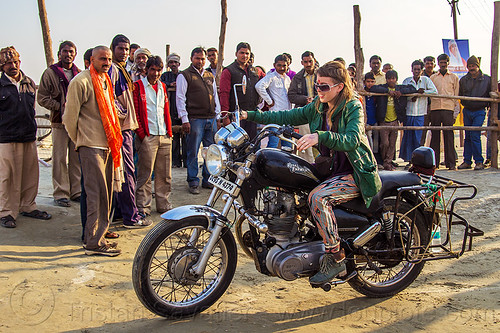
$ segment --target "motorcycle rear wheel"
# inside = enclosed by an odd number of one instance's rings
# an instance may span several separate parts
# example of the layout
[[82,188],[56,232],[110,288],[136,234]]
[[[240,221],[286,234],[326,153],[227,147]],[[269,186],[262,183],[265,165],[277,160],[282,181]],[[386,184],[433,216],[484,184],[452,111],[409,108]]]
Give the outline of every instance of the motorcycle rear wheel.
[[[150,231],[140,245],[134,258],[132,275],[135,292],[144,306],[157,315],[170,318],[178,318],[193,315],[205,310],[216,302],[224,293],[231,282],[234,275],[237,263],[237,249],[233,235],[227,228],[223,229],[219,240],[216,244],[202,276],[197,278],[189,275],[189,268],[196,263],[203,248],[207,242],[211,232],[207,230],[207,222],[205,218],[194,217],[178,221],[163,221]],[[192,242],[195,233],[199,233],[196,242]]]
[[[370,269],[367,264],[350,262],[351,265],[356,265],[355,269],[358,273],[355,277],[348,281],[351,287],[357,291],[367,296],[376,298],[393,296],[406,288],[417,278],[424,266],[425,262],[412,263],[402,260],[395,263],[389,263],[390,259],[377,261],[377,258],[371,258],[374,264],[382,270],[382,274],[377,274],[374,270]],[[416,210],[410,213],[410,217],[415,213],[415,221],[412,239],[412,246],[426,246],[428,242],[428,232],[424,217],[420,211]],[[400,228],[396,227],[396,239],[401,234],[404,238],[410,228],[411,220],[409,216],[405,216],[400,222]],[[397,214],[401,217],[414,207],[406,202],[401,202]],[[386,201],[385,205],[395,208],[395,200],[391,199]],[[414,258],[420,253],[413,249],[410,253]]]

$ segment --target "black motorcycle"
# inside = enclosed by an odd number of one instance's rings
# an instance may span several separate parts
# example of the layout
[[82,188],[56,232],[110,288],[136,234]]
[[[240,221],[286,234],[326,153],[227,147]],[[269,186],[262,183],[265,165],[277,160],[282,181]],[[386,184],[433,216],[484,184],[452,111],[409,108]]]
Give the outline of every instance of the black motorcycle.
[[[217,131],[214,144],[204,149],[203,154],[210,176],[209,182],[215,186],[206,204],[178,207],[163,214],[163,220],[149,232],[138,248],[133,265],[133,285],[140,300],[149,310],[161,316],[170,317],[190,316],[208,308],[222,296],[232,281],[237,264],[237,247],[232,228],[244,253],[252,257],[259,272],[289,281],[314,275],[319,269],[320,260],[325,251],[322,239],[312,218],[307,202],[308,194],[323,181],[314,166],[289,151],[270,148],[260,148],[261,141],[272,134],[292,142],[291,137],[300,138],[289,126],[266,125],[252,142],[236,121]],[[342,247],[346,254],[347,274],[321,286],[327,292],[332,286],[346,282],[358,292],[371,297],[385,297],[393,295],[408,287],[418,276],[427,260],[459,257],[466,249],[467,239],[470,248],[473,236],[482,235],[481,231],[470,226],[465,219],[454,211],[455,204],[460,200],[473,198],[477,192],[474,186],[431,175],[434,168],[434,152],[429,148],[420,147],[413,155],[414,172],[402,171],[381,171],[382,188],[367,209],[361,197],[337,206],[335,212]],[[473,192],[470,196],[450,199],[447,205],[440,208],[438,201],[445,188],[456,189],[465,188]],[[460,225],[461,246],[451,248],[452,229]],[[445,237],[434,243],[439,228]],[[222,211],[215,210],[216,203],[223,201]]]

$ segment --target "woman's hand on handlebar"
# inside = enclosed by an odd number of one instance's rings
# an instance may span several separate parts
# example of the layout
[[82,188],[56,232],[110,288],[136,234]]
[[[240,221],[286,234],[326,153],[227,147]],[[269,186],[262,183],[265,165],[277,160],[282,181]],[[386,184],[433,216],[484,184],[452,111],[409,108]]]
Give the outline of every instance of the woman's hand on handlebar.
[[247,119],[247,115],[248,115],[246,111],[240,111],[240,119],[243,120]]
[[317,133],[312,133],[314,134],[308,134],[301,137],[297,142],[297,150],[302,151],[315,145],[318,144],[319,138]]

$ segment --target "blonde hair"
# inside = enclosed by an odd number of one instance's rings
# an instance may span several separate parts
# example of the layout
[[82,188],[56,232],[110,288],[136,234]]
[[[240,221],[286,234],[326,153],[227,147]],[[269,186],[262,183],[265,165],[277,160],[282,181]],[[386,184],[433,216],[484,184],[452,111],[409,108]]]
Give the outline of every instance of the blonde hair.
[[[326,63],[318,69],[317,76],[328,77],[332,78],[335,83],[343,83],[344,87],[334,99],[333,108],[329,109],[326,114],[329,127],[332,128],[332,121],[331,119],[334,112],[340,105],[344,104],[352,99],[354,95],[354,89],[352,81],[350,77],[349,73],[345,67],[345,65],[338,61],[331,61]],[[319,107],[321,103],[319,98],[316,103],[316,108],[319,113]]]

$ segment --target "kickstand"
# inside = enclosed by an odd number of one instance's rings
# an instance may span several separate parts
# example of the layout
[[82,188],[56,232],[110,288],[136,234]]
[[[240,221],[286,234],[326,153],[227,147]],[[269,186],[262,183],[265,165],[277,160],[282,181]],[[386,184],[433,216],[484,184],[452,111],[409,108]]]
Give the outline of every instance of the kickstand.
[[367,252],[364,248],[361,248],[359,249],[362,255],[366,258],[368,267],[376,272],[377,274],[381,274],[382,272],[382,270],[368,257],[368,253]]

